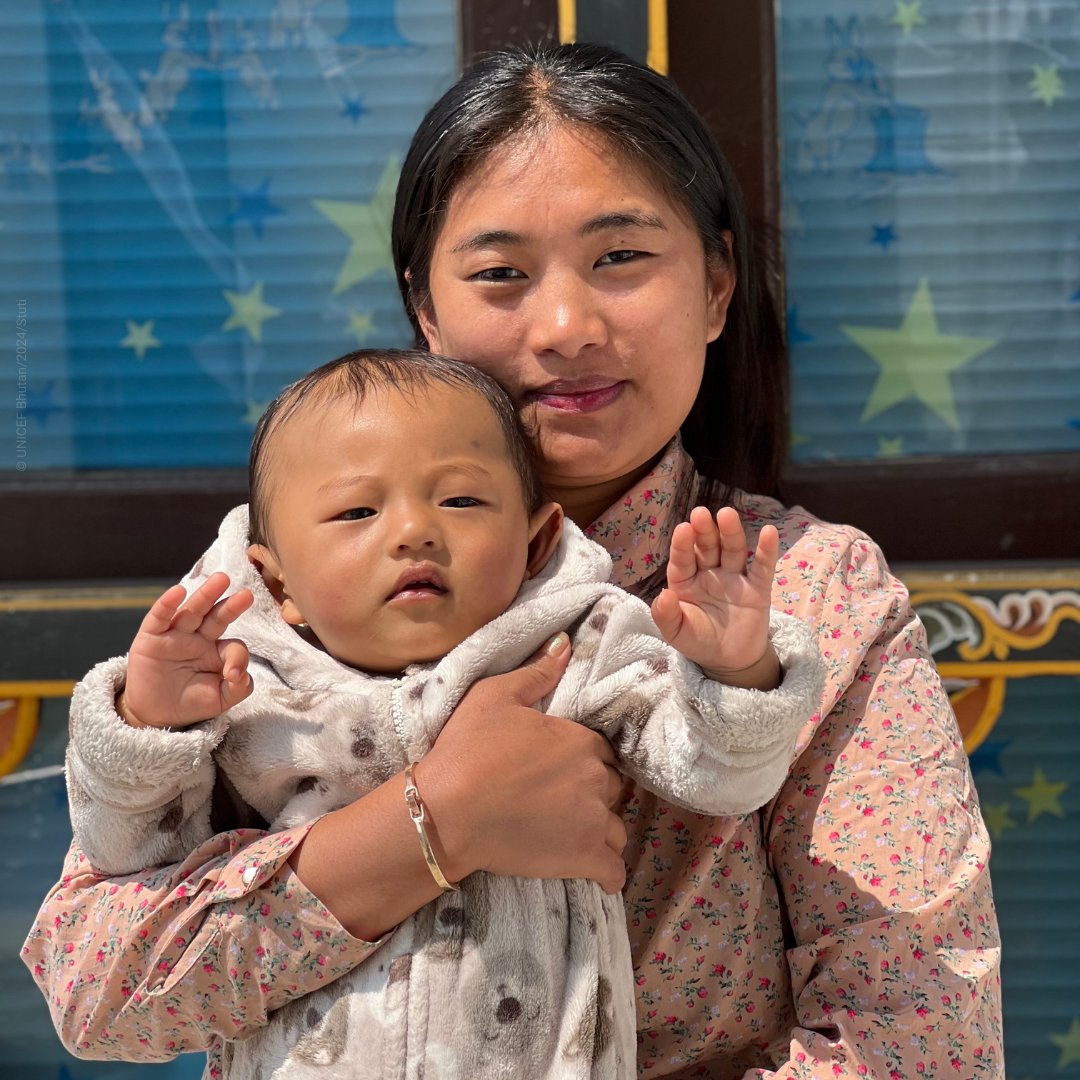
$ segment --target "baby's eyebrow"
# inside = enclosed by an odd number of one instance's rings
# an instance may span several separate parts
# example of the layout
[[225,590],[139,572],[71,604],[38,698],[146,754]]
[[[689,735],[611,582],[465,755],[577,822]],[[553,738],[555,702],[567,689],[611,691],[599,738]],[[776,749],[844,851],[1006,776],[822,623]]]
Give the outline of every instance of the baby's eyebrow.
[[355,474],[351,475],[338,477],[323,484],[318,488],[316,493],[320,495],[332,493],[338,491],[352,488],[371,479],[371,477],[365,474]]

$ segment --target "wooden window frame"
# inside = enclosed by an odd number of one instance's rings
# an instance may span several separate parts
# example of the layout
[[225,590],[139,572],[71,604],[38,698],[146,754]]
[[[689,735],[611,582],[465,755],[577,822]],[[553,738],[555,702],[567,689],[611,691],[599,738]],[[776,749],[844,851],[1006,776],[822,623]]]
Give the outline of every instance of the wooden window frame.
[[[858,525],[879,541],[893,562],[977,564],[999,560],[1066,561],[1080,559],[1080,452],[791,464],[784,477],[783,499],[803,505],[822,518]],[[50,472],[10,475],[0,479],[0,494],[7,524],[0,537],[0,579],[28,582],[146,578],[175,579],[207,547],[227,509],[246,499],[246,478],[242,470],[122,470],[105,472]],[[763,223],[779,257],[779,156],[773,11],[770,4],[718,4],[713,0],[678,0],[667,5],[669,71],[717,133],[742,183],[751,215]],[[558,37],[558,0],[460,0],[462,60],[499,46]]]

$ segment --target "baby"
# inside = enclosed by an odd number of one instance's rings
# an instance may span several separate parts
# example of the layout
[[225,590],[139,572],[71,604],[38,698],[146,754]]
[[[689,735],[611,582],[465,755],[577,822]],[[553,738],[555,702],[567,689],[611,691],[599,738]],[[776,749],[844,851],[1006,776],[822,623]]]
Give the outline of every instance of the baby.
[[[796,731],[818,709],[823,667],[805,627],[767,609],[776,534],[759,543],[757,572],[741,579],[760,614],[760,634],[734,642],[720,630],[731,610],[714,580],[726,572],[698,562],[694,544],[720,539],[710,514],[698,509],[673,539],[668,588],[653,609],[609,584],[610,559],[543,497],[514,405],[490,378],[467,365],[421,352],[355,352],[320,368],[283,391],[263,416],[251,447],[250,505],[233,510],[190,580],[199,581],[204,563],[224,570],[237,592],[220,600],[231,582],[217,572],[188,595],[177,585],[155,603],[132,648],[124,687],[116,660],[98,666],[74,702],[67,768],[75,838],[95,866],[116,875],[183,858],[216,828],[239,825],[240,807],[281,829],[350,803],[399,774],[431,872],[447,891],[388,933],[377,956],[336,982],[271,1015],[265,1032],[227,1047],[228,1080],[274,1075],[336,1077],[629,1077],[635,1075],[636,1031],[629,943],[621,901],[590,881],[521,879],[474,873],[457,885],[446,882],[427,840],[410,764],[423,757],[472,682],[516,667],[559,631],[568,631],[573,647],[566,673],[542,708],[600,730],[615,748],[621,770],[667,801],[708,815],[747,814],[771,798],[786,775]],[[769,693],[723,685],[724,670],[757,670],[762,653],[779,660],[784,681]],[[231,622],[238,639],[219,640]],[[234,802],[222,818],[223,792]]]

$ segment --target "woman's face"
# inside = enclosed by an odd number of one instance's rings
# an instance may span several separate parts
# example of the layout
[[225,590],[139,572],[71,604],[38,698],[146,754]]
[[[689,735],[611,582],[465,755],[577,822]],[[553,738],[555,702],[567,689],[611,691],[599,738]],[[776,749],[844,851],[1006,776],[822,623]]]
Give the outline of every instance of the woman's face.
[[729,269],[707,265],[700,235],[685,213],[649,178],[588,131],[564,125],[503,144],[455,190],[433,250],[428,301],[417,314],[432,350],[469,361],[493,375],[519,403],[525,422],[538,434],[543,480],[555,496],[564,498],[574,489],[628,486],[642,474],[680,427],[692,407],[701,382],[706,345],[721,333],[735,281]]

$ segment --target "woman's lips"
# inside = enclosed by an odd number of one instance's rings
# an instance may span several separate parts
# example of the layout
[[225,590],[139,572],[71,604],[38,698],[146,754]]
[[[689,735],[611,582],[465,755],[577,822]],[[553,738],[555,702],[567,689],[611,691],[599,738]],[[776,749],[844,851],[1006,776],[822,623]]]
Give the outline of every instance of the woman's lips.
[[533,404],[559,411],[582,414],[595,412],[609,405],[619,397],[627,384],[623,381],[590,381],[577,383],[568,381],[553,383],[537,390],[528,392],[525,396],[526,403]]

